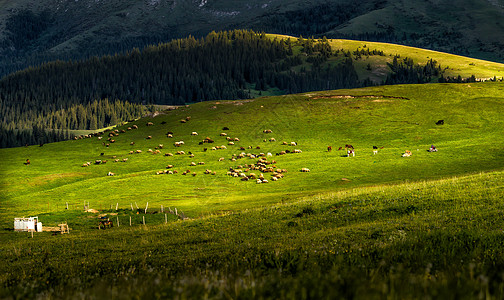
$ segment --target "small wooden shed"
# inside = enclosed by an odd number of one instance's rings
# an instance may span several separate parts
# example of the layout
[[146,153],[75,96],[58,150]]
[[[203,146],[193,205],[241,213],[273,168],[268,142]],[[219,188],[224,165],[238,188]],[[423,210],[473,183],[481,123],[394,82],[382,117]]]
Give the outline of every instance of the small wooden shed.
[[27,218],[14,218],[14,231],[42,232],[42,222],[38,222],[38,217],[31,217]]

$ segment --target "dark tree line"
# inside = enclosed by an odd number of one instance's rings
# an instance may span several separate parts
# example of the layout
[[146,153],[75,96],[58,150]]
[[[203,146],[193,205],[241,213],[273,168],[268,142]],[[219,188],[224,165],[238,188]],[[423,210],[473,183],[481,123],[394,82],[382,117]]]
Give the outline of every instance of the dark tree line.
[[405,58],[400,61],[399,56],[395,56],[392,63],[388,64],[392,71],[392,73],[388,75],[386,80],[385,80],[384,84],[399,84],[408,83],[415,84],[432,82],[434,78],[436,81],[443,77],[441,67],[436,61],[431,59],[423,66],[414,63],[411,58]]
[[70,139],[74,135],[68,130],[94,130],[110,126],[125,121],[140,117],[144,114],[146,110],[144,106],[117,100],[112,102],[107,99],[97,100],[84,104],[75,104],[65,109],[37,111],[28,109],[22,106],[10,106],[0,99],[0,108],[3,118],[0,124],[0,147],[13,147],[36,144],[42,144]]
[[18,130],[8,129],[1,127],[0,130],[0,148],[4,148],[17,147],[21,146],[38,144],[42,146],[46,143],[56,142],[71,139],[75,136],[68,132],[68,130],[47,130],[36,125],[35,125],[30,129],[22,129]]

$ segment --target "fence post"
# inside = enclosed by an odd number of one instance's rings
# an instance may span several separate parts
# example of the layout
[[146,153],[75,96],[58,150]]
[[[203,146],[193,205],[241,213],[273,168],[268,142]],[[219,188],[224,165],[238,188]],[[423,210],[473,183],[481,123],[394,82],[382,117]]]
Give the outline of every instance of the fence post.
[[143,225],[145,225],[145,216],[143,216]]

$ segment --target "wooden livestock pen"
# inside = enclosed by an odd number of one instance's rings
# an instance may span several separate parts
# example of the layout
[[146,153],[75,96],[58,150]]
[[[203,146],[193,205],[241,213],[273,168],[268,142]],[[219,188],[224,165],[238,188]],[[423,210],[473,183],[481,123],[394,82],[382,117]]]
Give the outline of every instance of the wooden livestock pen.
[[43,227],[43,231],[55,232],[59,232],[62,234],[69,233],[70,231],[70,229],[67,223],[61,223],[63,224],[58,224],[58,226],[52,227],[47,226]]

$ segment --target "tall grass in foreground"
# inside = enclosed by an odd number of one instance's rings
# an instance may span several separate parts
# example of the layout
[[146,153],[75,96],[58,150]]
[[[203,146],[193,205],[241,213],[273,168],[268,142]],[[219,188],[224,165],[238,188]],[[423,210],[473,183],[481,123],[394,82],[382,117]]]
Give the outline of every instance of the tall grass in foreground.
[[504,209],[504,172],[493,172],[448,179],[355,189],[303,198],[289,204],[281,204],[224,215],[151,226],[121,227],[110,230],[80,230],[65,236],[37,235],[32,239],[22,233],[8,233],[9,243],[0,245],[0,258],[3,263],[0,268],[1,298],[57,298],[110,299],[203,298],[282,299],[335,298],[382,299],[434,298],[445,299],[476,298],[499,299],[504,297],[504,221],[501,216]]

